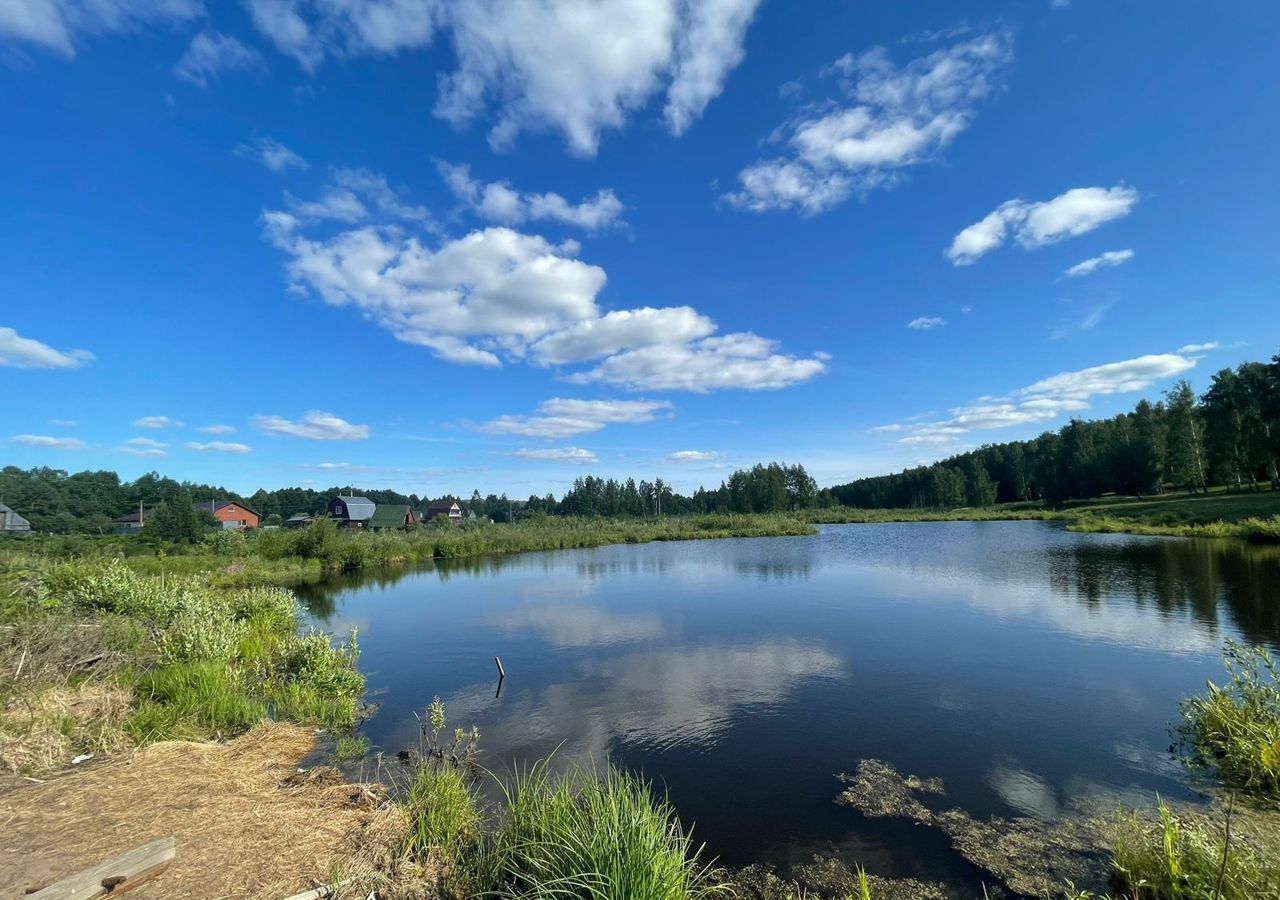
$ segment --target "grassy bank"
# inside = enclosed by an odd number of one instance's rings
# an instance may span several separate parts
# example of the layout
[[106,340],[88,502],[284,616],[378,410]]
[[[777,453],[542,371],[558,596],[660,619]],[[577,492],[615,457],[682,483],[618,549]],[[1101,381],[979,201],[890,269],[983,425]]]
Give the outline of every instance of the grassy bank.
[[56,561],[28,553],[15,561],[12,549],[5,557],[5,592],[0,598],[0,769],[28,775],[65,766],[75,755],[116,751],[132,745],[174,738],[224,738],[240,733],[267,717],[322,726],[341,733],[353,730],[365,681],[355,670],[356,641],[334,646],[324,633],[299,633],[300,614],[292,593],[270,585],[228,588],[205,576],[144,575],[118,560]]

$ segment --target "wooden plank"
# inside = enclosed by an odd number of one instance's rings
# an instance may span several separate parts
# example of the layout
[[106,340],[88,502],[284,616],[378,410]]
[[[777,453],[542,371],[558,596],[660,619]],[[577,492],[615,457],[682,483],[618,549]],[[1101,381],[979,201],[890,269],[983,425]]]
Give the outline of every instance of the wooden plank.
[[32,900],[84,900],[90,898],[122,895],[159,875],[168,868],[176,854],[176,842],[172,836],[151,841],[112,859],[43,888],[29,895]]

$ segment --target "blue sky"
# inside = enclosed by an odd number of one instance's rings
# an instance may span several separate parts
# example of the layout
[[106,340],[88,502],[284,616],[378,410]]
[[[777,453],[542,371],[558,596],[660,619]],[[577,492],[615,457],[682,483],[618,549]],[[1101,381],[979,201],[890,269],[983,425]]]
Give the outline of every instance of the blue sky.
[[0,437],[6,464],[150,471],[249,490],[290,484],[387,486],[432,495],[454,492],[558,493],[580,474],[663,476],[682,489],[717,484],[730,468],[772,458],[805,464],[823,485],[900,468],[985,443],[1028,437],[1078,416],[1111,415],[1185,377],[1202,390],[1213,370],[1280,350],[1278,204],[1280,20],[1269,2],[1141,4],[1098,0],[993,2],[828,2],[625,0],[252,0],[227,4],[193,0],[0,0],[0,180],[0,387],[6,402]]

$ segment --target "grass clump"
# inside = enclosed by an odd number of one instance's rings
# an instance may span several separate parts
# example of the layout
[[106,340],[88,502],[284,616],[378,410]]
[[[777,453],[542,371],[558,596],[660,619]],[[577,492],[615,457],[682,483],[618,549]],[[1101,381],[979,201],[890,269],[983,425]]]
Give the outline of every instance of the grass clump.
[[205,660],[177,663],[142,674],[136,689],[136,705],[126,724],[126,729],[137,743],[176,738],[226,737],[242,733],[267,716],[266,704],[251,695],[249,688],[231,667],[220,661]]
[[1262,852],[1231,832],[1230,812],[1221,825],[1194,814],[1177,815],[1162,801],[1154,818],[1134,813],[1122,814],[1116,833],[1113,850],[1115,879],[1121,895],[1132,900],[1250,900],[1280,896],[1280,862],[1273,854]]
[[1224,785],[1256,797],[1280,801],[1280,678],[1274,658],[1263,646],[1250,647],[1229,641],[1223,653],[1229,681],[1222,687],[1209,682],[1206,694],[1185,700],[1182,705],[1181,745],[1188,761],[1194,766],[1210,769]]
[[596,900],[670,900],[710,897],[723,889],[699,861],[701,849],[682,828],[668,799],[656,797],[648,783],[612,766],[602,773],[575,770],[557,777],[545,760],[514,776],[504,790],[511,820],[496,842],[494,869],[498,896],[529,898],[590,898]]

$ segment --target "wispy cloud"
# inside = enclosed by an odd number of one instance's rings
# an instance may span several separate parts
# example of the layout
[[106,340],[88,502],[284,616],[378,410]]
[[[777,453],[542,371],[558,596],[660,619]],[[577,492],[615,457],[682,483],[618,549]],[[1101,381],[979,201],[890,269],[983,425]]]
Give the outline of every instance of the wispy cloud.
[[223,424],[214,424],[210,425],[197,427],[195,430],[202,433],[211,434],[228,434],[236,432],[236,428],[232,426]]
[[146,416],[133,420],[131,424],[137,427],[156,429],[181,427],[185,424],[183,421],[162,415],[155,416]]
[[1113,303],[1109,302],[1089,306],[1082,310],[1078,315],[1061,319],[1055,326],[1050,336],[1052,340],[1059,340],[1075,334],[1091,330],[1101,323]]
[[78,420],[52,418],[47,420],[48,424],[63,427],[74,427],[79,424]]
[[1111,188],[1093,187],[1071,189],[1048,201],[1030,202],[1019,199],[1006,201],[980,221],[966,228],[956,235],[946,254],[955,266],[970,265],[991,251],[1001,246],[1009,235],[1024,249],[1033,249],[1087,233],[1108,222],[1128,215],[1139,200],[1139,193],[1134,189],[1121,184]]
[[12,328],[0,327],[0,367],[36,369],[64,369],[79,368],[93,361],[95,356],[87,350],[78,350],[59,351],[37,340],[21,336]]
[[210,442],[187,442],[184,446],[188,449],[196,451],[205,452],[246,453],[251,452],[251,447],[242,443],[217,441]]
[[139,456],[165,456],[169,444],[144,437],[135,437],[125,441],[125,445],[119,449],[123,452]]
[[1193,343],[1184,345],[1177,350],[1177,354],[1188,354],[1199,353],[1221,349],[1222,345],[1219,341],[1212,341],[1203,343]]
[[503,415],[478,426],[478,430],[490,433],[552,438],[563,438],[597,431],[610,424],[651,422],[661,413],[673,409],[669,401],[629,400],[584,400],[555,398],[541,403],[537,416]]
[[951,445],[966,433],[1046,422],[1064,414],[1080,412],[1089,408],[1093,398],[1137,391],[1184,373],[1197,365],[1194,358],[1179,354],[1156,354],[1060,373],[1002,396],[985,396],[963,406],[952,408],[946,418],[927,421],[915,420],[878,426],[875,431],[901,434],[896,443],[904,445]]
[[739,189],[724,196],[732,206],[756,212],[795,209],[807,215],[822,212],[855,195],[897,184],[906,168],[933,161],[971,124],[981,101],[1000,89],[1003,71],[1013,58],[1011,33],[999,31],[974,38],[913,60],[899,68],[882,46],[858,56],[848,53],[826,68],[822,74],[837,85],[838,95],[823,103],[807,106],[774,134],[785,144],[782,154],[755,163],[739,172]]
[[308,163],[297,153],[277,140],[269,137],[258,137],[236,147],[235,154],[254,159],[273,172],[283,172],[293,168],[304,170],[308,168]]
[[202,32],[193,38],[186,52],[174,67],[174,73],[178,77],[204,88],[221,73],[232,71],[263,71],[267,66],[260,52],[232,36],[215,32]]
[[927,330],[939,327],[945,324],[945,319],[941,317],[918,317],[907,323],[907,328],[918,330]]
[[256,416],[253,421],[256,427],[268,434],[286,435],[313,440],[356,440],[367,439],[371,432],[367,425],[350,423],[331,413],[320,411],[309,411],[299,420],[289,420],[276,415]]
[[525,459],[584,464],[593,464],[600,461],[594,452],[585,449],[572,447],[565,447],[561,448],[529,449],[522,449],[512,452],[510,456]]
[[18,434],[11,439],[11,443],[27,446],[54,449],[73,450],[86,448],[87,444],[78,438],[28,434]]
[[1134,257],[1134,251],[1129,249],[1114,251],[1107,251],[1102,254],[1083,261],[1067,269],[1064,274],[1068,277],[1075,278],[1087,276],[1102,268],[1115,267],[1121,265]]
[[712,462],[717,461],[721,458],[722,454],[712,451],[685,450],[674,452],[665,458],[669,461],[677,463],[688,462]]

